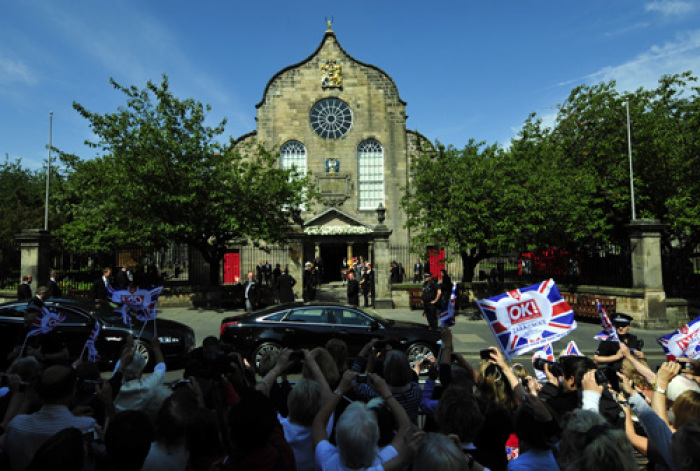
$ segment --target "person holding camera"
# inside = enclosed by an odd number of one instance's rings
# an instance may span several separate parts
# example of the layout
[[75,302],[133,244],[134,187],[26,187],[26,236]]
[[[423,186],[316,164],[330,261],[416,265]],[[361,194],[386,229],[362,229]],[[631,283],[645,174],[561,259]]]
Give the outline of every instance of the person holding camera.
[[632,317],[626,314],[618,313],[613,317],[612,322],[620,341],[605,340],[601,342],[593,358],[596,364],[606,364],[616,372],[622,370],[623,354],[620,350],[620,342],[624,343],[635,357],[639,359],[644,359],[645,357],[642,351],[643,345],[643,340],[630,333],[630,328]]
[[593,378],[602,389],[598,407],[598,411],[608,422],[612,426],[618,428],[624,427],[625,415],[622,409],[606,387],[607,379],[602,371],[597,369],[595,362],[587,357],[570,355],[561,357],[558,363],[552,362],[547,362],[542,366],[549,382],[540,389],[539,397],[552,408],[561,424],[561,419],[565,414],[583,406],[585,398],[583,380],[588,372],[587,378]]

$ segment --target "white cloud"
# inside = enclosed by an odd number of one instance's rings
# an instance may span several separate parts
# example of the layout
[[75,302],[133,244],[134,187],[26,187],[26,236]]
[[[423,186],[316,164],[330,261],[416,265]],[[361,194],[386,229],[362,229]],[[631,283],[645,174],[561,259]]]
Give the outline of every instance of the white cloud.
[[645,4],[645,11],[650,12],[655,12],[660,13],[664,16],[678,16],[688,14],[696,9],[696,5],[688,1],[672,0],[658,0],[660,1],[655,1]]
[[36,76],[24,62],[5,57],[0,56],[0,84],[18,83],[17,82],[31,85],[37,82]]
[[595,72],[581,77],[556,83],[558,87],[569,86],[574,84],[606,82],[612,80],[616,81],[618,90],[625,91],[633,91],[641,87],[648,88],[655,88],[660,78],[664,75],[679,73],[690,70],[696,74],[700,73],[700,30],[696,30],[678,34],[675,39],[662,45],[655,45],[628,61],[615,66],[606,66]]
[[591,75],[599,81],[616,80],[618,90],[631,91],[641,87],[654,89],[662,75],[678,73],[691,70],[695,73],[700,73],[700,29],[690,32],[679,34],[676,39],[659,46],[653,46],[647,51],[640,54],[628,62],[615,66],[606,67]]

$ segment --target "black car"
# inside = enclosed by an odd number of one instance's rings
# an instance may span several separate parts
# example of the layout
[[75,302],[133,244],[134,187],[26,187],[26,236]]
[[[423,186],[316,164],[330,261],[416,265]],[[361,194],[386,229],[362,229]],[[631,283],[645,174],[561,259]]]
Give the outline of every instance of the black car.
[[283,347],[297,349],[324,346],[329,339],[337,338],[346,342],[350,359],[356,356],[364,345],[374,338],[392,340],[393,347],[404,351],[412,364],[430,354],[437,356],[440,343],[440,333],[428,329],[426,325],[410,322],[403,322],[384,319],[377,315],[351,306],[335,303],[310,302],[282,304],[251,313],[226,318],[221,321],[220,340],[248,358],[251,363],[257,366],[263,354],[267,351],[277,351]]
[[[100,357],[100,366],[104,368],[114,364],[119,358],[120,351],[129,333],[136,337],[141,333],[141,337],[135,341],[136,351],[142,353],[149,364],[153,362],[151,344],[154,334],[153,321],[149,321],[142,332],[143,323],[135,319],[131,329],[122,322],[121,316],[115,314],[109,306],[97,311],[75,300],[59,299],[46,300],[47,307],[66,316],[65,320],[54,329],[61,334],[68,348],[72,360],[80,356],[86,341],[97,320],[103,325],[95,347]],[[163,354],[168,364],[173,364],[183,360],[186,354],[195,347],[195,337],[193,329],[179,322],[158,318],[156,330]],[[16,301],[0,304],[0,363],[3,363],[8,354],[14,348],[16,340],[21,334],[27,302]]]

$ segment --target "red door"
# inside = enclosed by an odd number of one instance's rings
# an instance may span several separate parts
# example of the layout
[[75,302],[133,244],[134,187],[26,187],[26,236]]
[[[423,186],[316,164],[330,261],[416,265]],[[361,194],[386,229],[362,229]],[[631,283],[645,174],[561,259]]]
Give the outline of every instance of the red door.
[[443,270],[445,267],[445,258],[444,249],[428,249],[428,264],[429,272],[437,279],[441,280],[442,276],[440,270]]
[[240,279],[240,252],[237,250],[224,254],[223,273],[223,278],[224,284],[230,284],[237,283]]

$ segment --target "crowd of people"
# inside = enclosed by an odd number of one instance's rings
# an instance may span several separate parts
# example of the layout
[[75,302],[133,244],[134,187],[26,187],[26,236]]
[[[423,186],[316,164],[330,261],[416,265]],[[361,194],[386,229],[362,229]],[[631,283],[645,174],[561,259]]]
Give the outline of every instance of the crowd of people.
[[[522,364],[510,364],[496,347],[484,350],[477,365],[455,352],[451,329],[443,327],[440,354],[411,363],[401,349],[400,339],[372,340],[352,359],[345,343],[337,338],[309,351],[267,351],[255,366],[231,347],[210,336],[185,359],[182,379],[166,384],[166,365],[156,339],[151,363],[133,348],[133,338],[124,345],[119,360],[107,378],[95,364],[69,358],[59,339],[50,333],[13,352],[0,393],[0,469],[23,470],[282,470],[488,470],[497,471],[552,470],[574,471],[593,470],[630,471],[640,469],[687,471],[700,469],[700,363],[690,359],[664,363],[655,373],[647,364],[640,341],[630,333],[630,316],[619,315],[612,319],[620,342],[603,342],[593,358],[571,355],[539,365],[545,378],[537,381]],[[50,288],[41,286],[29,301],[26,323],[50,294]],[[430,301],[440,302],[443,289],[431,278]],[[250,286],[258,281],[249,273]]]

